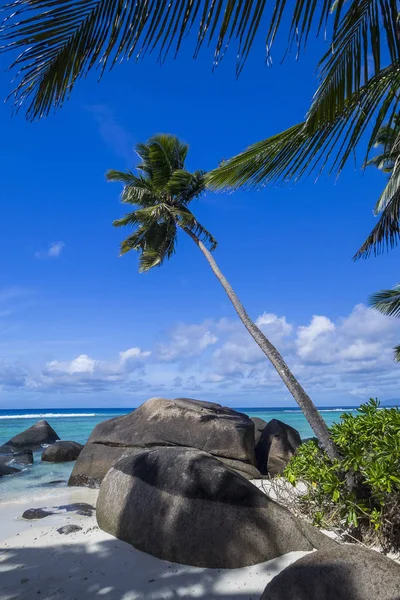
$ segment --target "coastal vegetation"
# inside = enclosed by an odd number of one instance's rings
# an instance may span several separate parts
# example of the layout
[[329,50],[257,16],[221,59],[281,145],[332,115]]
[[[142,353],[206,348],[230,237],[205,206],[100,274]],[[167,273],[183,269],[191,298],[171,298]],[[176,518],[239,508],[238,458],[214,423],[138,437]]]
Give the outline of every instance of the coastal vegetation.
[[141,161],[137,168],[139,174],[110,170],[107,174],[107,180],[121,182],[124,186],[121,198],[123,203],[136,207],[134,211],[113,222],[115,227],[132,226],[135,231],[121,243],[121,255],[135,249],[140,255],[140,271],[145,272],[171,258],[176,250],[178,230],[186,233],[204,255],[215,275],[227,294],[244,326],[272,364],[303,412],[322,446],[332,459],[339,458],[336,449],[330,438],[327,426],[311,399],[297,380],[276,348],[249,316],[230,284],[219,268],[212,254],[217,246],[217,242],[210,232],[197,220],[189,208],[190,203],[205,191],[206,184],[205,173],[201,171],[190,172],[185,169],[185,161],[189,147],[173,135],[157,135],[144,144],[138,144],[135,149]]
[[[294,485],[301,481],[307,488],[307,493],[297,499],[298,508],[313,520],[316,525],[342,533],[349,539],[356,539],[372,545],[378,542],[385,551],[400,551],[400,476],[399,472],[400,456],[400,410],[396,408],[381,409],[378,400],[370,399],[368,403],[361,405],[357,410],[357,414],[343,413],[340,421],[330,427],[331,436],[341,455],[341,459],[332,461],[314,439],[302,444],[285,469],[284,475]],[[353,472],[356,485],[350,492],[346,484],[346,477],[349,470]]]

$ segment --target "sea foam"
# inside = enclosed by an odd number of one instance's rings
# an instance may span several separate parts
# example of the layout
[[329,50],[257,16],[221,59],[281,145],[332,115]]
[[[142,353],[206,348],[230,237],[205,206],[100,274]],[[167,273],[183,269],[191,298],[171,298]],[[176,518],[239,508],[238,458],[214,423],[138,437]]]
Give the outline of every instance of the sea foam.
[[79,417],[93,417],[97,416],[96,413],[36,413],[34,414],[0,415],[0,419],[21,419],[52,418]]

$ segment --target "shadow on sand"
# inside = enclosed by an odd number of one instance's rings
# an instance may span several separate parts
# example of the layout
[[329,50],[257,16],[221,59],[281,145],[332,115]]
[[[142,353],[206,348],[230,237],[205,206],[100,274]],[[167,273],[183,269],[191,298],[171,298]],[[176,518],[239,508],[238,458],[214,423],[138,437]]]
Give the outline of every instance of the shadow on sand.
[[112,538],[108,540],[97,540],[94,535],[89,543],[71,540],[61,545],[44,545],[44,538],[38,547],[34,545],[2,550],[0,554],[0,600],[28,599],[55,600],[79,600],[103,598],[107,600],[162,600],[192,598],[207,600],[257,600],[270,579],[297,557],[283,557],[263,564],[236,570],[205,569],[181,565],[164,561],[139,551],[128,544]]

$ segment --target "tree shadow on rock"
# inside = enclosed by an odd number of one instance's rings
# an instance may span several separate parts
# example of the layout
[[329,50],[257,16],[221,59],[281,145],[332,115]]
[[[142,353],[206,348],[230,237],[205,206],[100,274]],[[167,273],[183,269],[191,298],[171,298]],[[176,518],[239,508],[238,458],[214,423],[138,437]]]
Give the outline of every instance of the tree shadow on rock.
[[[98,516],[100,526],[113,535],[132,544],[138,549],[163,559],[199,567],[220,568],[238,568],[264,562],[294,551],[309,551],[313,548],[294,518],[288,511],[270,500],[251,483],[206,453],[179,448],[170,450],[164,455],[158,450],[146,452],[138,457],[121,461],[114,469],[115,473],[103,485]],[[123,489],[122,496],[118,500],[118,488]],[[128,493],[123,483],[128,485]]]

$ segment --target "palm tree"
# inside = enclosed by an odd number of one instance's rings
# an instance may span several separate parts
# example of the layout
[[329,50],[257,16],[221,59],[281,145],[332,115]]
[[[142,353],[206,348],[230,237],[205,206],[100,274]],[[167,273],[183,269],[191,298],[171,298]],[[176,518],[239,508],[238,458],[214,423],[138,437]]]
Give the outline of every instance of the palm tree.
[[175,253],[178,233],[180,230],[187,234],[204,255],[212,270],[228,296],[245,327],[275,368],[303,412],[320,442],[331,458],[337,458],[338,454],[329,434],[326,424],[310,398],[296,379],[278,351],[251,319],[226,278],[220,270],[212,254],[217,245],[216,240],[206,228],[199,223],[189,208],[190,203],[205,191],[205,174],[200,171],[191,173],[185,169],[185,161],[189,147],[173,135],[158,135],[153,137],[145,144],[139,144],[135,149],[142,162],[137,166],[138,174],[112,170],[107,173],[107,180],[120,182],[124,185],[121,202],[133,205],[135,209],[113,223],[115,227],[134,226],[134,231],[121,243],[121,255],[134,249],[140,254],[140,271],[145,272],[156,266],[160,266]]

